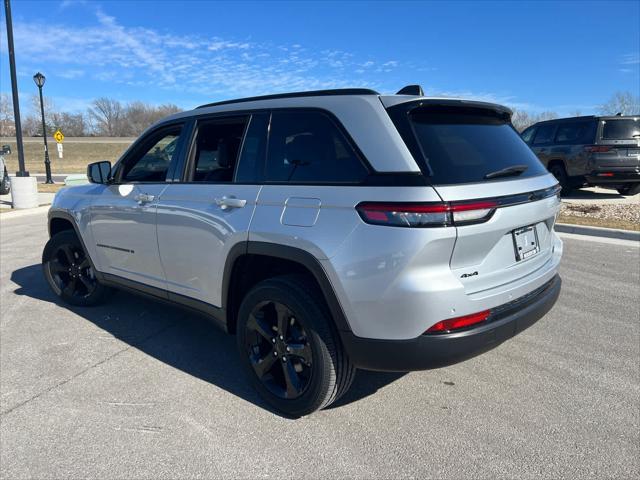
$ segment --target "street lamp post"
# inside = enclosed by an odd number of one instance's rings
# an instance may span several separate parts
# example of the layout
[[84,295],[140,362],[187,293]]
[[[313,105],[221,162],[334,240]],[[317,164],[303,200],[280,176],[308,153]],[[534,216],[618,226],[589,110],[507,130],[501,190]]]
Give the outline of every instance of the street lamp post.
[[48,152],[48,148],[46,127],[44,110],[42,89],[46,79],[42,73],[38,72],[34,75],[33,79],[39,90],[39,96],[41,109],[42,123],[43,133],[45,152],[45,156],[46,184],[53,184],[51,173],[50,161]]

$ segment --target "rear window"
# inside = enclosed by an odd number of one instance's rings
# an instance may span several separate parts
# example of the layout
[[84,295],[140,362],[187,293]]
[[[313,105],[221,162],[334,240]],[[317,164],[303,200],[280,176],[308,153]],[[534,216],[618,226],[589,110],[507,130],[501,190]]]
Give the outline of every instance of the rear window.
[[640,119],[636,118],[632,119],[617,119],[603,120],[602,139],[607,140],[636,140],[640,139]]
[[[545,169],[534,154],[511,125],[508,117],[486,109],[451,107],[428,107],[413,110],[408,116],[422,156],[421,167],[424,173],[430,176],[434,184],[470,183],[487,181],[487,175],[510,167],[524,167],[524,171],[504,176],[494,176],[495,179],[532,177],[546,173]],[[403,136],[407,135],[408,129],[398,128]]]

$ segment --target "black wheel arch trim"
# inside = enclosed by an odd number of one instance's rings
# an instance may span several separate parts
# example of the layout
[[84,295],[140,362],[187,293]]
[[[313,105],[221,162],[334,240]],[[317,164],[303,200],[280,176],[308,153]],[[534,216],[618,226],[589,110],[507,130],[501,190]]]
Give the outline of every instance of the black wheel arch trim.
[[50,209],[48,213],[48,219],[47,223],[49,238],[53,236],[51,231],[52,221],[55,219],[59,219],[64,220],[70,223],[74,231],[84,250],[93,270],[98,278],[99,279],[100,274],[97,270],[87,248],[76,222],[75,218],[67,211]]
[[245,254],[279,258],[295,262],[303,266],[311,273],[321,290],[337,329],[342,337],[342,332],[352,332],[341,305],[330,282],[327,274],[317,258],[307,251],[295,247],[266,242],[254,241],[237,243],[229,252],[224,269],[222,289],[222,309],[228,311],[229,290],[231,285],[231,278],[236,261]]

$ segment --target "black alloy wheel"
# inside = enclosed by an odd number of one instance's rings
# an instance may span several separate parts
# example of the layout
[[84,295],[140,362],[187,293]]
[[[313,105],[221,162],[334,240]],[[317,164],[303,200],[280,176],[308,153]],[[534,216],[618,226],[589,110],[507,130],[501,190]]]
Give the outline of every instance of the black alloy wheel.
[[42,261],[45,277],[54,293],[66,302],[73,305],[84,306],[96,305],[102,302],[111,291],[108,287],[100,284],[97,278],[91,262],[75,232],[70,230],[65,230],[54,235],[47,243],[44,248]]
[[51,276],[60,292],[70,297],[84,298],[89,296],[97,289],[97,282],[89,260],[81,249],[68,244],[62,244],[53,253],[53,255],[48,265]]
[[305,331],[290,308],[283,304],[275,301],[266,301],[258,303],[251,313],[245,327],[246,331],[244,336],[247,355],[254,371],[259,380],[272,394],[284,399],[295,399],[301,396],[306,390],[311,380],[312,372],[312,350]]
[[267,403],[286,416],[296,418],[312,413],[329,405],[344,394],[353,382],[356,370],[343,348],[337,331],[321,290],[309,276],[302,274],[286,274],[261,280],[246,293],[238,309],[236,330],[237,344],[241,362],[249,380],[260,395]]

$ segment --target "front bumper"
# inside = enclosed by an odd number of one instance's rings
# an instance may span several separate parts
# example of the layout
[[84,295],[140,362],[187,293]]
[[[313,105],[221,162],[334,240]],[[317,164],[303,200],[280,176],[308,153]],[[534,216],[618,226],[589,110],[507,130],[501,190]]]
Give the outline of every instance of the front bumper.
[[559,295],[561,287],[561,279],[557,274],[552,280],[529,294],[505,305],[493,309],[487,322],[467,330],[448,334],[432,335],[422,335],[412,340],[382,340],[357,337],[351,333],[343,332],[342,338],[345,348],[356,367],[369,370],[388,371],[413,371],[440,367],[460,362],[490,350],[529,327],[546,314],[554,305]]

